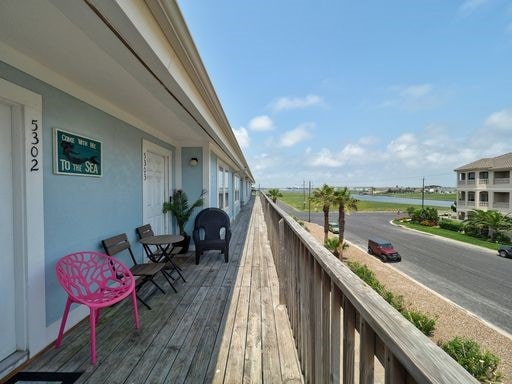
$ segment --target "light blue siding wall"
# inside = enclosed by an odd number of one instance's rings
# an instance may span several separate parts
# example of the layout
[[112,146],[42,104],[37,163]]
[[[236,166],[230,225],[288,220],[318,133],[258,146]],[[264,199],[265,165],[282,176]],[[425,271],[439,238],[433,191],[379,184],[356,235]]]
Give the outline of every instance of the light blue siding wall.
[[[42,95],[43,105],[43,155],[45,251],[46,301],[47,326],[61,317],[66,299],[64,292],[57,282],[54,271],[56,260],[69,253],[82,250],[102,250],[100,243],[102,239],[124,232],[128,235],[136,255],[142,255],[142,251],[136,239],[134,228],[142,224],[142,177],[141,172],[142,140],[146,139],[173,151],[173,147],[67,94],[0,61],[0,77]],[[102,164],[103,168],[103,178],[90,177],[55,175],[52,168],[53,140],[53,131],[54,127],[92,138],[102,142],[103,150]],[[129,265],[129,257],[120,258]]]
[[[193,204],[201,194],[202,190],[208,188],[203,186],[203,153],[201,147],[184,147],[181,152],[182,164],[182,189],[187,195],[190,204]],[[188,234],[192,234],[195,217],[202,208],[196,208],[192,214],[188,222],[185,226],[185,230]],[[198,166],[190,166],[190,158],[198,158]]]

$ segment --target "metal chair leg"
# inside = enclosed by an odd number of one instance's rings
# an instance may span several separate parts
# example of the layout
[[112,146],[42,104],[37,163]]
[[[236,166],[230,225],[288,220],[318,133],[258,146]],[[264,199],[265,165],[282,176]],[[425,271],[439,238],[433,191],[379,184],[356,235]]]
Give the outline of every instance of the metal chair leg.
[[169,279],[169,277],[172,278],[172,276],[166,272],[166,271],[162,269],[162,272],[165,278],[168,282],[172,288],[175,292],[176,294],[177,292],[177,291],[173,284],[172,283]]

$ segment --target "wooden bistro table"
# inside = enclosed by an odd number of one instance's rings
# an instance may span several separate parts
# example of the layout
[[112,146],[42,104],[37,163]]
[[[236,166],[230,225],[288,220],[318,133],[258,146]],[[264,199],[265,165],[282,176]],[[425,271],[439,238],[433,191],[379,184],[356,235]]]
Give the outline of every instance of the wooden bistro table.
[[[184,237],[181,235],[155,235],[146,237],[140,239],[139,242],[144,245],[146,250],[149,254],[148,253],[148,257],[154,261],[159,262],[165,261],[169,263],[172,267],[179,275],[184,282],[186,281],[181,273],[181,268],[175,264],[172,259],[173,255],[172,252],[176,246],[174,244],[184,240]],[[156,246],[157,252],[151,250],[150,245]]]

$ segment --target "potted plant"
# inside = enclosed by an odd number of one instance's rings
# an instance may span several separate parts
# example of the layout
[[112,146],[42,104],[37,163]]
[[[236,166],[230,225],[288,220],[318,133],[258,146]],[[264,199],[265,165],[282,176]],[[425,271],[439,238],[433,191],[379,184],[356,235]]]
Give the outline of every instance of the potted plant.
[[188,252],[190,241],[190,236],[185,232],[184,228],[190,217],[194,209],[203,205],[203,197],[206,191],[202,191],[200,197],[191,205],[189,205],[188,198],[186,194],[182,189],[174,190],[169,202],[163,202],[163,213],[171,212],[176,219],[180,234],[186,238],[181,242],[174,245],[179,246],[183,249],[179,253],[184,253]]

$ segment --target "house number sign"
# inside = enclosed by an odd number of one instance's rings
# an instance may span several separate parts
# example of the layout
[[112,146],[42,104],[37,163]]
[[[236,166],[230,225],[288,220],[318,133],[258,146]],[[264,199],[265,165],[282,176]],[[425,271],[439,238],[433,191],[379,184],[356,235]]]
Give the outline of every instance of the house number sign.
[[31,130],[30,153],[30,172],[37,172],[40,170],[39,159],[40,140],[39,137],[39,124],[38,120],[35,119],[31,120]]
[[93,176],[98,177],[102,177],[102,142],[86,137],[54,128],[54,173],[68,175]]

